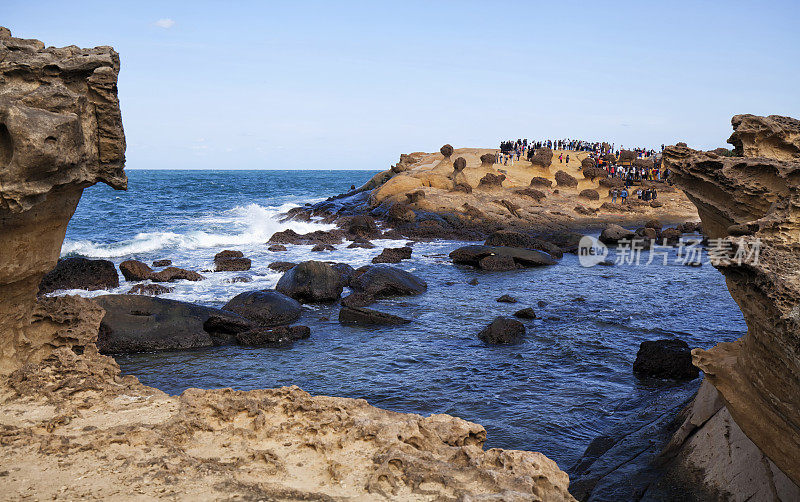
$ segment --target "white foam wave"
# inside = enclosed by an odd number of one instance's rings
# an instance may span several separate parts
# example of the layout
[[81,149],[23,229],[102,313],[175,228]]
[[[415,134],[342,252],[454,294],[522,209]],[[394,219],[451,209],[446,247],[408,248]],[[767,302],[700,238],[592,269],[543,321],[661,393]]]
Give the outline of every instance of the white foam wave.
[[148,253],[164,249],[179,249],[183,250],[264,243],[276,232],[288,229],[301,233],[334,228],[333,224],[294,221],[280,222],[277,216],[298,205],[289,203],[276,207],[264,207],[254,203],[246,206],[239,206],[215,215],[209,215],[190,222],[194,229],[181,233],[169,231],[142,232],[130,239],[109,243],[97,243],[89,240],[65,241],[62,247],[62,255],[80,255],[95,258],[109,258]]

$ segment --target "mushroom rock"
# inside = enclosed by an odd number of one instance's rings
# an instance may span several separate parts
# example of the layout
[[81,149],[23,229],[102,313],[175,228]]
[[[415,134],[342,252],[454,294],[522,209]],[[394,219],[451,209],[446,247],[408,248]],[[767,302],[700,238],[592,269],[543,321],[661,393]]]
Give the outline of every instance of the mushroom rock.
[[555,173],[555,178],[557,186],[568,187],[578,187],[578,180],[563,170],[560,170]]
[[608,177],[608,172],[604,169],[596,167],[585,167],[582,171],[584,178],[589,179],[593,181],[597,178],[603,179]]
[[445,144],[440,148],[440,152],[444,157],[445,159],[449,159],[452,155],[454,150],[452,146],[449,144]]
[[464,170],[465,169],[467,164],[465,159],[462,157],[458,157],[453,163],[454,173],[458,173]]
[[532,165],[540,167],[544,169],[549,168],[552,163],[553,151],[549,148],[546,147],[537,149],[533,155],[530,160]]
[[632,165],[638,168],[650,169],[654,169],[654,163],[652,159],[648,158],[637,158],[633,160]]
[[496,158],[495,154],[489,153],[487,153],[480,156],[481,163],[481,167],[491,167],[494,165]]
[[[711,239],[722,238],[736,249],[750,251],[759,247],[758,260],[721,260],[715,265],[725,276],[729,291],[742,310],[748,329],[746,335],[733,342],[721,343],[709,350],[693,349],[693,361],[705,374],[705,379],[719,391],[732,418],[750,440],[795,483],[800,482],[800,391],[800,310],[797,302],[800,297],[800,276],[796,273],[800,266],[800,160],[796,156],[797,141],[800,136],[800,121],[783,117],[740,115],[732,119],[734,131],[730,141],[743,157],[722,157],[677,145],[665,148],[664,163],[675,183],[698,208],[704,233]],[[750,235],[729,237],[727,229],[733,225],[745,225],[754,230]]]
[[552,187],[552,181],[546,178],[537,176],[532,178],[530,184],[530,186],[534,186],[547,187],[547,188]]
[[637,156],[636,152],[629,150],[623,150],[625,149],[619,151],[619,161],[622,162],[633,162],[637,157]]
[[581,160],[581,168],[585,173],[586,169],[595,168],[597,164],[594,158],[588,156]]
[[579,194],[579,196],[590,200],[599,200],[599,194],[596,190],[592,189],[583,189]]
[[502,182],[505,181],[506,177],[504,174],[498,174],[488,173],[480,179],[479,183],[478,188],[502,188]]
[[0,374],[6,374],[28,363],[37,363],[52,352],[53,345],[43,336],[33,336],[29,333],[39,282],[56,265],[68,222],[75,210],[83,189],[101,181],[116,189],[127,189],[127,179],[123,171],[125,143],[117,94],[118,54],[108,46],[91,49],[45,47],[41,41],[15,38],[4,27],[0,32],[0,182],[0,224],[2,228],[0,243],[0,346]]
[[615,164],[617,161],[617,159],[615,155],[609,152],[603,156],[604,161],[611,164]]

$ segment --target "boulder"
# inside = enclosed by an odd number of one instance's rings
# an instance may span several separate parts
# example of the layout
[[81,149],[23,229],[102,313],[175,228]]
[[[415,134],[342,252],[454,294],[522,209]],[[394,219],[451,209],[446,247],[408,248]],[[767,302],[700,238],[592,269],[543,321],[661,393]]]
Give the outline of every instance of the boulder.
[[363,238],[358,237],[352,241],[347,247],[349,249],[361,248],[366,249],[371,249],[376,247],[372,242]]
[[298,325],[296,326],[280,326],[272,328],[268,328],[260,327],[238,333],[235,336],[236,342],[240,345],[246,346],[283,345],[289,344],[297,340],[310,338],[310,328],[306,326]]
[[636,236],[641,237],[647,240],[653,240],[658,238],[658,232],[654,229],[647,227],[639,228],[635,231]]
[[140,294],[145,295],[156,296],[160,294],[164,294],[172,292],[174,288],[170,288],[159,284],[137,284],[130,289],[126,294]]
[[690,380],[699,377],[699,369],[693,365],[691,351],[687,343],[681,340],[656,340],[641,342],[633,367],[634,373],[640,377],[649,377],[678,380]]
[[487,255],[478,261],[477,267],[483,270],[490,271],[505,271],[514,270],[521,267],[518,267],[513,258],[507,255]]
[[156,260],[152,262],[152,266],[160,268],[172,265],[172,260],[170,259],[159,259],[161,260]]
[[525,328],[523,324],[517,320],[506,317],[498,317],[478,334],[478,338],[488,344],[509,344],[518,343],[525,334]]
[[343,306],[356,308],[361,307],[365,307],[375,303],[375,298],[367,293],[354,292],[349,295],[344,297],[340,300],[340,304]]
[[387,211],[386,216],[389,221],[395,223],[408,223],[413,222],[416,218],[416,214],[407,204],[401,203],[396,203]]
[[268,250],[272,252],[278,252],[287,251],[287,247],[281,244],[273,244],[268,247]]
[[402,260],[411,258],[413,248],[406,246],[398,248],[384,248],[380,254],[372,259],[372,263],[398,263]]
[[645,227],[652,228],[656,230],[656,231],[660,231],[662,229],[662,225],[660,221],[656,219],[652,219],[645,223]]
[[235,314],[218,309],[177,301],[142,295],[106,295],[93,298],[105,311],[98,335],[97,346],[102,353],[127,353],[208,347],[214,344],[212,337],[203,327],[206,320],[213,315],[245,321]]
[[243,252],[236,250],[223,250],[215,255],[214,261],[233,258],[240,258],[244,257]]
[[578,187],[578,180],[563,170],[560,170],[555,173],[555,178],[557,186],[568,187]]
[[338,244],[342,242],[345,235],[343,231],[338,229],[334,229],[329,231],[318,230],[305,234],[299,234],[290,228],[286,230],[277,232],[270,237],[269,244],[303,244],[307,245],[326,244]]
[[335,301],[340,297],[343,287],[340,273],[327,263],[316,261],[304,261],[286,272],[276,285],[276,290],[302,302],[316,302]]
[[535,166],[546,169],[552,164],[553,152],[550,148],[545,147],[536,149],[535,153],[531,156],[530,161],[533,166]]
[[556,263],[550,255],[544,252],[538,250],[501,246],[469,245],[458,248],[449,254],[454,263],[474,266],[480,268],[480,263],[482,259],[490,256],[505,256],[511,258],[515,264],[524,267],[531,267],[547,265],[552,265]]
[[356,270],[350,282],[350,286],[353,291],[367,294],[373,297],[416,295],[424,293],[427,289],[426,282],[412,274],[396,267],[381,264],[362,267]]
[[167,267],[161,271],[152,273],[148,278],[154,282],[171,282],[179,280],[199,281],[205,279],[202,275],[196,272],[183,269],[176,267]]
[[44,276],[39,285],[39,294],[46,294],[58,290],[78,289],[87,290],[111,289],[119,286],[119,277],[113,263],[107,260],[92,260],[80,257],[72,257],[58,260],[55,268]]
[[245,271],[251,269],[251,259],[243,257],[242,251],[225,250],[216,254],[214,258],[215,268],[216,271]]
[[599,237],[600,241],[605,244],[615,244],[624,239],[632,239],[635,235],[635,233],[620,226],[615,224],[610,224],[604,228]]
[[448,144],[444,144],[440,149],[440,153],[447,159],[451,157],[453,153],[454,150],[452,146]]
[[361,307],[342,306],[339,313],[339,322],[343,324],[374,325],[393,325],[408,324],[410,320],[397,316],[367,308]]
[[681,238],[681,232],[676,228],[668,228],[661,231],[661,238],[665,242],[670,245],[674,245],[678,243]]
[[591,167],[585,168],[582,171],[584,178],[589,179],[593,181],[597,178],[604,179],[608,177],[608,172],[604,169],[596,167]]
[[495,154],[489,153],[487,153],[480,156],[481,166],[482,167],[490,167],[494,165],[496,158]]
[[637,157],[637,156],[636,152],[622,149],[619,153],[619,162],[630,162],[632,163]]
[[564,256],[561,248],[554,243],[519,232],[508,230],[500,230],[491,234],[484,243],[484,245],[491,246],[500,246],[524,248],[543,251],[549,254],[556,259],[560,259]]
[[296,263],[283,261],[279,261],[268,264],[268,269],[272,270],[279,272],[285,272],[297,265]]
[[502,183],[506,178],[505,174],[498,174],[488,173],[480,179],[479,183],[478,188],[485,188],[489,189],[494,188],[502,188]]
[[454,191],[468,193],[472,193],[472,188],[469,184],[463,183],[455,183],[453,190]]
[[346,230],[347,234],[364,239],[375,237],[380,233],[373,217],[365,214],[361,214],[352,217],[348,222],[346,226]]
[[524,319],[537,319],[535,312],[532,308],[528,307],[520,310],[512,314],[516,317]]
[[507,294],[505,294],[495,300],[498,302],[505,303],[517,303],[517,299]]
[[585,198],[591,200],[599,200],[599,195],[597,191],[593,189],[583,189],[579,194],[580,197]]
[[588,178],[588,176],[586,176],[586,170],[596,168],[597,165],[595,159],[592,157],[588,156],[581,160],[581,168],[584,173],[584,176]]
[[462,171],[466,168],[467,164],[465,159],[463,157],[459,157],[453,162],[454,173],[458,173]]
[[137,260],[127,260],[120,263],[119,268],[124,277],[128,281],[141,281],[149,279],[153,271],[149,266],[142,262]]
[[319,244],[314,245],[311,249],[312,252],[319,252],[334,251],[335,247],[331,245],[319,243]]
[[235,313],[248,320],[260,326],[273,326],[289,324],[298,320],[302,312],[302,307],[299,302],[279,292],[271,290],[259,290],[241,293],[232,298],[223,306],[223,310]]
[[530,184],[530,186],[535,186],[546,187],[548,188],[552,186],[552,181],[546,178],[537,176],[532,178]]

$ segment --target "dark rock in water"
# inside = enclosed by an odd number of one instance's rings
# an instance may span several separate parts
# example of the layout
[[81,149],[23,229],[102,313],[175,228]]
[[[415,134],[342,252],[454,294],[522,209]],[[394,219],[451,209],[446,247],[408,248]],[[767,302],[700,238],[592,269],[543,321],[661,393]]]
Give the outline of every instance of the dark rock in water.
[[336,229],[325,231],[319,230],[304,234],[299,234],[292,229],[288,229],[283,231],[277,232],[271,236],[268,242],[271,244],[327,244],[329,245],[341,243],[345,235],[342,230]]
[[374,297],[406,295],[418,295],[424,293],[427,289],[426,282],[406,271],[386,265],[372,265],[357,269],[350,281],[350,287],[356,292],[362,292]]
[[507,303],[517,303],[517,299],[509,295],[505,294],[495,300],[498,302]]
[[406,324],[412,321],[398,316],[362,307],[356,307],[344,306],[340,309],[339,316],[339,322],[343,324],[380,325],[395,325]]
[[245,318],[236,316],[236,317],[217,315],[212,315],[204,322],[203,327],[206,332],[218,335],[233,335],[252,329],[257,325],[251,321]]
[[587,301],[585,297],[579,296],[575,298],[572,300],[575,302],[585,302]]
[[474,278],[469,281],[468,282],[467,284],[474,286],[479,284],[479,281],[475,278]]
[[355,308],[368,306],[375,302],[375,298],[369,294],[363,293],[354,292],[347,296],[342,298],[340,302],[341,306],[353,307]]
[[686,266],[696,267],[700,267],[702,266],[702,262],[698,261],[689,261],[683,264]]
[[168,293],[173,291],[173,289],[159,284],[137,284],[130,289],[126,294],[136,294],[156,296],[160,294]]
[[296,326],[280,326],[273,328],[265,328],[261,327],[242,332],[235,335],[236,342],[241,345],[250,346],[277,345],[285,345],[301,339],[309,338],[310,334],[310,328],[306,326],[298,325]]
[[615,262],[611,260],[606,259],[598,263],[598,265],[603,266],[615,266],[616,264]]
[[252,278],[245,276],[238,276],[228,279],[227,279],[223,282],[230,283],[247,283],[252,282]]
[[196,272],[174,267],[168,267],[159,272],[152,273],[149,278],[151,280],[155,282],[172,282],[178,280],[198,281],[205,279],[202,275]]
[[551,242],[524,234],[520,232],[505,230],[500,230],[491,234],[486,240],[484,244],[488,246],[499,246],[516,247],[543,251],[549,254],[556,259],[562,259],[563,253],[559,246]]
[[368,240],[359,237],[353,240],[351,244],[346,247],[349,249],[360,248],[367,249],[371,249],[377,247]]
[[497,317],[493,322],[478,334],[478,338],[489,344],[510,344],[519,342],[525,333],[525,327],[521,322],[507,317]]
[[530,267],[546,265],[552,265],[556,263],[547,253],[541,251],[535,250],[502,246],[468,245],[457,249],[450,253],[450,257],[454,263],[469,265],[480,267],[480,261],[485,257],[493,255],[510,257],[518,265],[525,267]]
[[279,262],[274,262],[268,265],[269,270],[274,270],[280,272],[285,272],[296,266],[297,264],[293,262],[277,261]]
[[287,247],[281,244],[273,244],[268,247],[268,250],[272,252],[278,252],[287,251]]
[[679,380],[690,380],[699,377],[699,369],[692,364],[691,350],[686,342],[681,340],[656,340],[641,342],[633,368],[634,373],[640,377],[650,377]]
[[538,307],[542,308],[548,305],[548,302],[540,300],[540,301],[537,302]]
[[119,287],[119,277],[113,263],[107,260],[91,260],[79,257],[60,259],[55,268],[43,277],[39,287],[39,294],[46,294],[58,290],[74,289],[91,290],[107,289]]
[[164,267],[172,265],[172,260],[170,259],[159,259],[161,260],[156,260],[152,262],[152,266],[155,267]]
[[507,255],[489,255],[480,259],[477,265],[480,269],[488,271],[503,271],[516,270],[518,267],[513,258]]
[[315,302],[336,301],[340,296],[343,289],[342,279],[339,272],[326,263],[317,261],[302,262],[285,273],[278,282],[275,289],[297,300],[305,302]]
[[379,233],[375,220],[370,215],[361,214],[352,217],[346,225],[346,231],[349,235],[367,239],[372,237],[376,237]]
[[617,244],[620,240],[627,239],[631,239],[636,235],[635,232],[628,230],[616,224],[610,224],[600,233],[599,240],[605,244]]
[[569,231],[557,231],[555,232],[550,232],[545,235],[538,236],[540,239],[556,245],[565,253],[576,253],[578,250],[580,241],[584,236],[580,233]]
[[657,239],[659,233],[655,229],[647,227],[638,228],[635,232],[636,236],[642,237],[647,240]]
[[266,326],[274,326],[292,323],[300,318],[302,311],[302,307],[299,302],[279,292],[270,290],[261,290],[241,293],[233,298],[222,309],[233,312],[259,325]]
[[339,273],[341,281],[342,286],[349,286],[350,279],[355,271],[353,267],[348,264],[344,263],[330,262],[329,264],[333,269]]
[[679,241],[681,237],[681,233],[678,229],[674,228],[668,228],[663,230],[662,231],[660,237],[666,244],[671,245],[676,245]]
[[399,263],[401,260],[410,258],[412,254],[412,248],[405,246],[398,248],[384,248],[380,254],[372,259],[372,263]]
[[142,295],[106,295],[93,298],[105,311],[105,315],[101,323],[97,343],[98,349],[103,353],[126,353],[207,347],[213,345],[212,337],[202,326],[212,315],[245,321],[234,313],[212,308],[177,301]]
[[216,271],[245,271],[251,269],[251,260],[248,258],[244,258],[242,252],[237,250],[225,250],[216,254],[214,258],[215,268]]
[[311,250],[313,252],[317,252],[332,251],[336,250],[334,246],[328,244],[324,244],[320,243],[313,246]]
[[516,317],[526,319],[537,319],[535,312],[532,308],[525,308],[518,311],[513,314]]
[[153,272],[151,268],[143,262],[136,260],[127,260],[120,263],[119,268],[124,277],[128,281],[140,281],[149,279]]

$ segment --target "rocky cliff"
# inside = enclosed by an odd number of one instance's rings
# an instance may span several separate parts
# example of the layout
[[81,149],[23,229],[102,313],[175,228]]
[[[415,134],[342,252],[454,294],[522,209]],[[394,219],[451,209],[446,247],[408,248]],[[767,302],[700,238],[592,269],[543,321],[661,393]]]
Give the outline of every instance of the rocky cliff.
[[104,312],[94,301],[73,297],[35,299],[42,276],[56,265],[67,224],[85,187],[101,181],[119,189],[127,186],[123,169],[125,145],[116,90],[119,59],[112,49],[45,48],[40,41],[13,38],[7,29],[0,28],[0,229],[0,413],[0,471],[5,499],[141,498],[283,500],[573,500],[567,491],[568,476],[541,453],[482,448],[486,434],[482,426],[446,415],[424,417],[381,410],[359,400],[308,395],[295,387],[247,392],[191,389],[176,397],[142,385],[132,376],[122,376],[114,359],[99,354],[95,342]]
[[692,150],[682,145],[666,148],[664,158],[675,182],[697,206],[706,232],[710,238],[722,239],[714,244],[724,258],[717,267],[725,276],[730,293],[743,312],[748,328],[745,337],[731,343],[722,343],[707,351],[697,349],[693,351],[694,362],[722,396],[726,411],[741,430],[773,463],[796,483],[800,482],[800,303],[800,158],[800,121],[785,117],[740,115],[732,119],[734,132],[729,141],[735,148],[733,157]]

